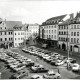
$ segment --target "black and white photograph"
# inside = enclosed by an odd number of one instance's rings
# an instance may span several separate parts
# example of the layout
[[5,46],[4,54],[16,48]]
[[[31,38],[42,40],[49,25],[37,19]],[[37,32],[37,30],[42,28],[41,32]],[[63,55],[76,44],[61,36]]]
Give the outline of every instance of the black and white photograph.
[[0,0],[0,80],[3,79],[80,79],[80,1],[78,0]]

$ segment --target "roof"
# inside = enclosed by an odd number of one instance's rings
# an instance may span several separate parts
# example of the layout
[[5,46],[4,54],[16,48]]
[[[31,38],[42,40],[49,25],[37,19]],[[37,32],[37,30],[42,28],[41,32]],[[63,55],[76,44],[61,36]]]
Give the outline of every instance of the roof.
[[63,17],[64,19],[66,15],[60,15],[62,16],[57,16],[49,19],[42,23],[42,26],[47,25],[53,25],[57,24],[63,20]]
[[58,25],[66,25],[70,24],[71,20],[70,19],[66,19],[68,20],[64,21]]
[[12,28],[13,30],[13,27],[17,25],[17,26],[21,26],[22,24],[22,22],[20,21],[5,21],[5,23],[8,28]]
[[62,19],[67,15],[61,15],[59,16],[53,17],[47,20],[47,21],[52,20],[56,20],[54,19],[58,20],[56,19]]

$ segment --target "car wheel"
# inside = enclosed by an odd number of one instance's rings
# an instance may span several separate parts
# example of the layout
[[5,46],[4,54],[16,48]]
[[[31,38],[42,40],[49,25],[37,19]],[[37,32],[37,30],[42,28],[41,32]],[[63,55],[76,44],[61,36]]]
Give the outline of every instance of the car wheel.
[[57,79],[60,79],[60,76],[58,76]]

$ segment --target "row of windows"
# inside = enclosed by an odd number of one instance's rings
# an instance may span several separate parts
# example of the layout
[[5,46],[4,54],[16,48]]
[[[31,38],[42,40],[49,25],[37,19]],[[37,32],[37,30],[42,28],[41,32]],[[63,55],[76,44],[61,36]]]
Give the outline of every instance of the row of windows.
[[[0,30],[2,30],[2,27],[0,27]],[[6,30],[6,27],[5,28]]]
[[79,32],[71,32],[71,36],[79,36]]
[[48,38],[47,39],[49,38],[54,39],[52,38],[56,39],[56,35],[52,36],[54,35],[44,35],[44,38]]
[[80,29],[80,25],[71,25],[71,29]]
[[79,43],[79,38],[71,38],[71,43]]
[[12,35],[12,32],[0,32],[0,35]]
[[24,35],[24,32],[19,33],[21,32],[17,33],[14,34],[16,35]]
[[0,37],[0,41],[3,41],[6,40],[4,41],[9,41],[8,40],[10,41],[14,38],[4,38],[5,39],[3,40],[3,38],[1,38]]
[[57,30],[44,30],[44,33],[52,33],[52,34],[57,32],[55,31]]
[[53,29],[51,28],[56,28],[56,25],[53,25],[49,26],[44,26],[45,29],[49,28]]
[[59,35],[67,35],[67,32],[65,31],[63,32],[59,31]]
[[15,38],[15,40],[24,40],[24,38]]
[[67,38],[59,37],[59,40],[62,41],[69,41],[69,38]]
[[62,25],[58,27],[60,28],[58,29],[68,29],[68,26],[64,25],[63,27]]
[[24,43],[15,43],[15,46],[22,45],[24,45]]

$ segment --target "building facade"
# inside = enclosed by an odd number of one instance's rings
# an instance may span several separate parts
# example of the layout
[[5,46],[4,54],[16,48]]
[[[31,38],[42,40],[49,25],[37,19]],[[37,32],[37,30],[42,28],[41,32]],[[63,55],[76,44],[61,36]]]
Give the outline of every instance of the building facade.
[[67,15],[62,15],[60,16],[54,17],[49,19],[42,23],[42,25],[40,27],[40,38],[41,38],[43,43],[46,43],[52,46],[57,46],[58,38],[58,23],[63,21],[63,18]]
[[14,47],[20,47],[24,45],[25,37],[25,32],[23,27],[21,26],[15,26],[13,31],[14,43]]
[[59,24],[59,33],[58,46],[59,48],[65,50],[69,49],[70,52],[75,52],[80,53],[80,29],[79,31],[80,27],[80,13],[77,13],[76,16],[71,19],[71,18],[66,21],[62,22],[63,23]]
[[13,47],[13,30],[9,29],[6,23],[4,23],[6,22],[1,19],[0,22],[0,48],[6,48]]
[[28,29],[26,33],[27,33],[29,39],[29,37],[35,38],[34,37],[35,33],[37,36],[39,33],[39,24],[28,24]]
[[70,20],[69,19],[59,24],[58,27],[59,28],[58,31],[59,31],[58,34],[58,48],[60,49],[67,50],[69,46],[70,32],[69,34],[70,30],[70,26],[69,22]]

